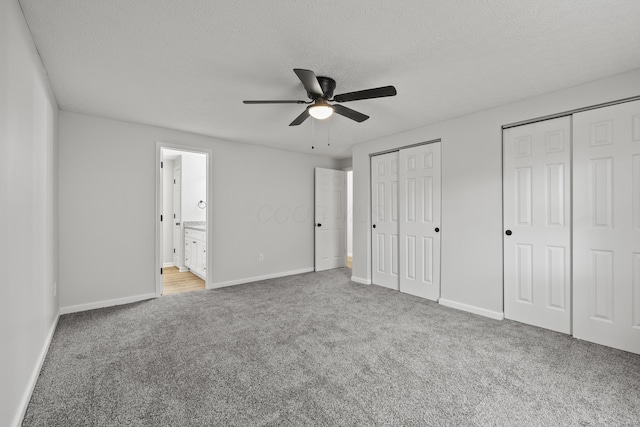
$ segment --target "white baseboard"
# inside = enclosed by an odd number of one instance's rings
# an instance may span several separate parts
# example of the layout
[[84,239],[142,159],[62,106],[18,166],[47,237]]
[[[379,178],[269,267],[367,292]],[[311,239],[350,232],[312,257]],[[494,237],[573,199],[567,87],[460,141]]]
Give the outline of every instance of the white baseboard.
[[349,257],[352,257],[354,255],[351,253],[347,253],[348,258]]
[[189,271],[194,275],[206,282],[206,276],[204,276],[197,272],[191,269],[187,270]]
[[100,301],[89,303],[70,306],[60,308],[60,314],[66,314],[101,308],[131,303],[155,298],[157,297],[155,293],[150,293],[146,294],[138,295],[127,297]]
[[163,268],[172,267],[174,266],[174,263],[172,262],[166,262],[164,263],[163,264]]
[[448,307],[465,311],[475,314],[491,318],[497,320],[504,320],[504,312],[497,312],[474,306],[445,299],[440,298],[438,302],[442,305]]
[[362,284],[368,285],[372,284],[371,280],[358,277],[354,276],[352,276],[351,279],[351,281]]
[[25,414],[33,392],[38,378],[44,362],[60,317],[60,311],[56,316],[56,317],[48,333],[40,353],[36,364],[30,376],[27,388],[24,392],[17,411],[14,418],[12,425],[16,427],[21,426]]
[[284,272],[276,273],[260,276],[246,278],[233,280],[229,281],[221,282],[211,284],[208,289],[214,289],[248,283],[260,281],[275,278],[283,277],[298,274],[306,273],[315,271],[315,267],[306,268]]

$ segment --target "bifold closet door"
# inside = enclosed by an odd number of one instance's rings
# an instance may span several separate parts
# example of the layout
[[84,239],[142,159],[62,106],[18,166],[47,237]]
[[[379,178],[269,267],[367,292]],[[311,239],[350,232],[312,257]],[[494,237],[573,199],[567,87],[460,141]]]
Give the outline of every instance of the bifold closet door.
[[399,199],[400,281],[399,288],[402,292],[436,301],[440,298],[440,200],[441,182],[440,141],[401,150],[399,154]]
[[346,172],[338,170],[315,168],[315,270],[320,271],[342,267],[346,267]]
[[571,159],[571,117],[554,119],[507,129],[503,133],[503,149],[504,265],[504,306],[505,318],[565,333],[571,333],[571,224],[570,199]]
[[398,180],[398,151],[386,154],[371,157],[371,197],[372,205],[371,209],[372,217],[372,283],[397,290],[399,285],[398,268]]
[[574,114],[574,178],[573,182],[574,230],[573,272],[574,318],[574,337],[640,354],[640,100]]

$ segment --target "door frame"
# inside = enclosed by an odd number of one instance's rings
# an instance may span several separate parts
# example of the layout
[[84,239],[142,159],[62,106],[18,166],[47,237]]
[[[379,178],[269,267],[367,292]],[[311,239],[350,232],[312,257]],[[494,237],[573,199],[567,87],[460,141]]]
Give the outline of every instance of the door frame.
[[[347,188],[345,197],[347,198],[345,213],[345,227],[346,233],[345,252],[345,262],[348,267],[348,241],[349,237],[348,233],[349,227],[349,215],[351,215],[351,241],[353,246],[353,195],[354,197],[353,188],[353,166],[349,166],[341,169],[343,171],[348,175],[351,171],[352,184],[350,190],[348,187],[348,179],[347,182]],[[349,206],[348,199],[348,192],[351,191],[351,203]],[[352,254],[352,263],[353,261],[353,252]],[[352,272],[353,270],[352,265],[351,270]]]
[[162,277],[161,270],[163,266],[163,256],[162,252],[163,240],[163,221],[160,220],[163,210],[163,180],[161,164],[162,158],[161,149],[169,149],[190,152],[205,155],[206,163],[207,210],[206,217],[207,227],[206,225],[207,257],[206,264],[207,274],[205,284],[205,289],[212,289],[213,279],[212,274],[214,262],[212,258],[213,234],[213,186],[211,183],[211,161],[213,154],[213,150],[211,149],[194,145],[183,145],[156,141],[155,156],[155,181],[156,185],[155,226],[155,289],[156,297],[162,296]]
[[[369,277],[366,284],[373,284],[373,259],[374,255],[373,250],[373,240],[372,217],[373,213],[372,208],[372,199],[373,183],[371,177],[371,166],[372,158],[375,156],[396,152],[404,149],[411,148],[434,143],[441,143],[440,164],[441,162],[441,201],[442,199],[442,190],[443,186],[442,175],[442,157],[443,152],[442,147],[442,138],[436,138],[426,141],[407,145],[381,151],[372,153],[369,153],[369,195],[367,224],[368,226],[368,251],[369,269],[368,273]],[[442,207],[442,203],[440,203],[440,228],[443,229]],[[442,255],[440,258],[440,270],[441,272],[442,259]],[[440,237],[440,249],[442,248],[442,237]],[[442,290],[441,279],[440,277],[440,291]]]

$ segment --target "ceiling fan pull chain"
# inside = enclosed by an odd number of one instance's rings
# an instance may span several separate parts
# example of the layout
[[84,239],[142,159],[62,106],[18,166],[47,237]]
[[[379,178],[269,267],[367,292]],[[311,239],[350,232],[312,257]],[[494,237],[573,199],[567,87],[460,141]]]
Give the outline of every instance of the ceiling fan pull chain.
[[329,122],[327,123],[328,129],[328,133],[327,131],[328,139],[328,144],[326,145],[330,146],[331,138],[331,122]]
[[312,120],[311,123],[312,130],[311,134],[312,140],[312,149],[315,149],[314,145],[315,141],[315,120]]

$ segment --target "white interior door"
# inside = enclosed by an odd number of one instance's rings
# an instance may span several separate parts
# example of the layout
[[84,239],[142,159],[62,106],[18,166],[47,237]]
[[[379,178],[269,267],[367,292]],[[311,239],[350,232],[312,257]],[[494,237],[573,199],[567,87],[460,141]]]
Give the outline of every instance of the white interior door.
[[320,271],[342,267],[346,267],[346,172],[342,171],[319,168],[315,168],[315,270]]
[[574,114],[574,220],[574,337],[640,354],[640,101],[636,101]]
[[438,142],[400,150],[399,155],[399,237],[400,272],[399,287],[402,292],[437,301],[440,296],[440,203],[441,181],[440,142]]
[[173,234],[174,266],[180,269],[183,269],[182,252],[183,252],[182,248],[183,242],[181,230],[181,205],[182,201],[181,194],[181,167],[175,167],[173,173],[173,228]]
[[398,257],[399,253],[398,236],[399,232],[398,215],[399,200],[398,195],[398,172],[399,152],[394,152],[371,157],[372,209],[372,283],[393,289],[398,290],[399,286]]
[[506,318],[564,333],[571,333],[571,226],[570,205],[571,153],[571,118],[564,117],[507,129],[503,133],[503,151],[504,173],[503,177],[504,217],[504,310]]

